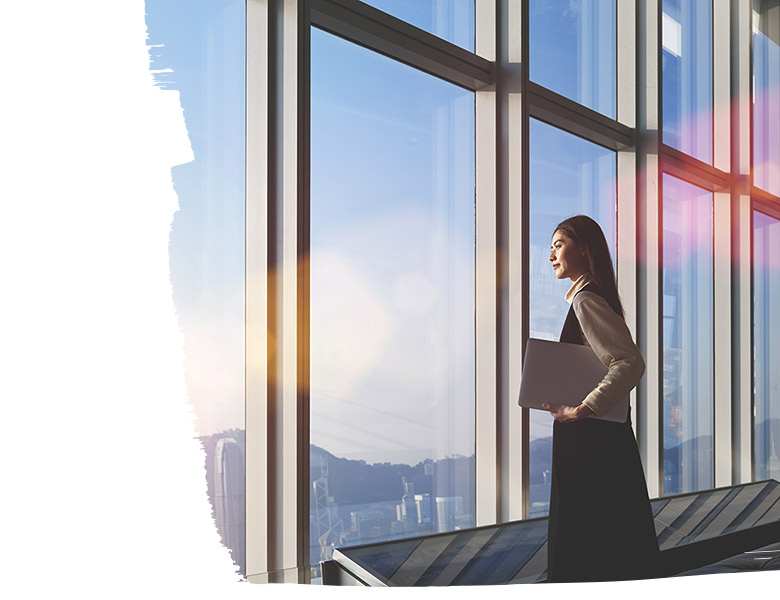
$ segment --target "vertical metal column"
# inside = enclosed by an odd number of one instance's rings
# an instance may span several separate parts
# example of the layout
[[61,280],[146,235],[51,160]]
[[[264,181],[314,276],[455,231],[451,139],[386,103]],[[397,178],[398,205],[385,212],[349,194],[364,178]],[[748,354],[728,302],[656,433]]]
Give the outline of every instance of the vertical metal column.
[[268,451],[266,441],[268,399],[267,395],[268,335],[267,305],[268,173],[268,103],[267,92],[268,70],[268,3],[264,0],[246,0],[246,168],[245,347],[246,507],[246,574],[249,581],[266,582],[269,568],[267,518]]
[[731,207],[731,246],[732,250],[731,297],[732,302],[731,323],[732,362],[731,397],[732,416],[731,429],[733,458],[732,465],[732,484],[751,482],[753,474],[752,448],[753,426],[752,420],[753,356],[752,316],[752,242],[751,177],[752,135],[752,62],[751,58],[752,36],[752,3],[741,0],[731,0],[731,41],[730,46],[731,66],[731,168],[732,172]]
[[662,389],[663,355],[661,333],[661,273],[661,177],[659,152],[661,141],[661,82],[660,53],[661,47],[660,0],[637,0],[637,111],[636,116],[637,138],[636,173],[637,227],[637,332],[638,344],[646,363],[646,372],[636,391],[637,404],[638,441],[648,480],[648,490],[651,497],[657,497],[662,493],[663,471],[661,459],[662,445]]
[[[476,213],[475,304],[476,413],[475,417],[476,481],[475,522],[477,526],[496,523],[498,519],[499,469],[498,425],[497,363],[498,348],[497,333],[497,267],[496,244],[497,176],[496,167],[499,133],[496,126],[497,97],[495,84],[476,91],[475,106]],[[477,54],[494,62],[496,53],[496,3],[492,0],[478,0],[476,4],[475,50]]]
[[[731,394],[732,353],[731,340],[731,226],[731,190],[715,190],[713,197],[713,228],[714,250],[713,258],[714,328],[714,431],[714,486],[719,487],[732,485]],[[730,39],[730,3],[713,2],[713,166],[728,173],[731,169],[731,131],[730,106],[731,96],[730,45],[724,42]]]
[[[617,282],[625,313],[625,319],[635,341],[637,337],[638,298],[637,293],[637,227],[636,146],[617,151]],[[616,2],[617,112],[617,121],[631,128],[636,128],[637,59],[636,48],[636,8],[634,2]],[[632,424],[638,438],[642,430],[638,421],[637,392],[633,389],[630,399]]]
[[308,582],[308,477],[308,262],[304,259],[308,250],[308,177],[309,29],[307,0],[250,0],[247,7],[247,322],[247,432],[247,579],[256,582]]
[[523,49],[527,47],[528,27],[521,3],[502,1],[500,5],[498,24],[499,38],[498,63],[499,75],[497,128],[499,144],[498,174],[499,178],[497,248],[499,258],[498,290],[500,357],[499,413],[497,425],[500,453],[500,475],[499,520],[506,521],[527,518],[530,510],[528,487],[529,467],[528,452],[529,444],[528,409],[521,409],[517,403],[525,342],[529,336],[528,297],[529,292],[528,261],[529,236],[528,219],[530,200],[528,192],[528,114],[525,102],[524,86],[529,74],[528,58]]
[[527,435],[523,427],[523,412],[516,402],[522,363],[523,340],[527,337],[523,266],[526,235],[523,228],[527,199],[523,193],[523,159],[524,120],[522,100],[521,4],[504,0],[497,2],[478,0],[477,5],[477,54],[496,62],[498,84],[476,91],[477,121],[477,450],[477,506],[476,522],[478,526],[522,518],[528,515],[526,482],[527,478]]

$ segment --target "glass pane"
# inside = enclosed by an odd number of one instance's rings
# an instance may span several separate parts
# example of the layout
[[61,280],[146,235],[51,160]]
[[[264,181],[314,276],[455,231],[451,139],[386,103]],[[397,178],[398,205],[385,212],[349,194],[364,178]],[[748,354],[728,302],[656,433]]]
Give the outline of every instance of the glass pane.
[[172,69],[155,75],[160,87],[178,91],[195,160],[171,169],[180,209],[174,214],[169,245],[171,278],[176,309],[184,338],[187,392],[196,414],[195,424],[206,453],[207,488],[219,534],[241,573],[245,574],[244,484],[245,480],[244,407],[244,209],[245,162],[244,158],[245,8],[244,0],[195,0],[185,3],[174,0],[147,0],[146,11],[153,70]]
[[712,95],[712,9],[711,0],[663,0],[662,28],[663,142],[704,162],[712,163],[713,148]]
[[349,545],[463,528],[474,524],[475,334],[474,330],[475,236],[474,94],[321,31],[312,30],[310,378],[311,406],[311,564],[330,558],[333,545]]
[[780,480],[780,310],[780,220],[754,210],[753,217],[753,236],[754,252],[753,267],[754,339],[754,479],[761,480],[771,478]]
[[473,52],[475,43],[475,0],[361,0],[366,4],[370,5],[454,44]]
[[453,585],[462,575],[462,573],[467,566],[473,564],[479,553],[491,540],[496,532],[489,530],[472,530],[465,534],[454,534],[453,538],[446,551],[437,557],[435,562],[425,568],[423,575],[417,580],[416,585],[444,586]]
[[[557,280],[549,261],[551,239],[556,225],[566,218],[578,214],[585,214],[595,219],[603,229],[614,261],[616,257],[616,156],[614,152],[531,118],[530,130],[530,337],[558,341],[569,306],[564,297],[571,284],[570,280]],[[549,504],[553,418],[546,411],[530,410],[530,517],[547,515]]]
[[704,539],[715,537],[734,530],[741,520],[741,515],[745,515],[750,504],[762,491],[762,486],[750,486],[739,490],[721,510],[705,526],[701,528],[696,537],[697,541]]
[[531,0],[529,7],[530,77],[534,82],[614,119],[616,114],[616,29],[615,0]]
[[355,572],[357,566],[384,583],[403,587],[498,585],[510,583],[532,582],[542,580],[546,569],[547,519],[518,521],[462,531],[450,534],[424,537],[413,540],[391,541],[352,548],[342,548],[335,560],[349,572]]
[[774,0],[753,0],[753,163],[754,185],[776,195],[780,195],[780,112],[777,108],[780,104],[780,5]]
[[[360,575],[361,571],[373,576],[382,583],[409,586],[438,586],[487,585],[540,582],[545,579],[547,563],[546,546],[548,527],[547,518],[521,520],[441,535],[344,548],[334,558],[349,573]],[[651,511],[657,516],[655,524],[662,550],[689,545],[689,553],[704,555],[721,551],[725,540],[721,536],[730,532],[761,540],[762,532],[752,528],[775,523],[780,517],[780,482],[768,481],[650,500]]]
[[664,495],[684,493],[713,487],[713,322],[712,193],[665,174],[663,180],[663,348]]

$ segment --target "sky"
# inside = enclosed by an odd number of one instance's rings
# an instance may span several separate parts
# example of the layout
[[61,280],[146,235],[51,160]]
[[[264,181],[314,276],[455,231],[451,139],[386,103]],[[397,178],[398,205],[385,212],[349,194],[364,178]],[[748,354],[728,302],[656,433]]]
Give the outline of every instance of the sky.
[[242,0],[147,0],[146,8],[152,69],[158,71],[156,79],[161,89],[178,90],[194,159],[172,168],[173,182],[179,201],[170,231],[170,265],[174,299],[185,343],[185,365],[189,397],[195,409],[198,430],[203,436],[244,426],[243,380],[244,322],[244,92],[245,23]]
[[398,462],[413,465],[423,460],[474,454],[474,94],[315,29],[312,36],[311,177],[311,442],[339,456],[370,462]]

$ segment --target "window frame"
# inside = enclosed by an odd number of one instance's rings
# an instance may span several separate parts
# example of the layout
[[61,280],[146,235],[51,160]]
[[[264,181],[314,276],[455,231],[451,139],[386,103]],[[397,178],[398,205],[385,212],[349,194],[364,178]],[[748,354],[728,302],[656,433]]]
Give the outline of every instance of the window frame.
[[713,245],[728,251],[714,254],[714,463],[716,488],[752,480],[752,211],[755,205],[780,207],[780,199],[754,187],[751,179],[752,147],[752,6],[739,2],[713,2],[713,106],[730,98],[726,115],[713,109],[713,165],[706,164],[662,143],[661,0],[619,1],[616,6],[617,118],[613,120],[528,80],[528,0],[475,0],[475,50],[474,54],[356,0],[247,0],[247,220],[246,278],[247,578],[259,582],[309,582],[308,548],[309,444],[308,381],[308,293],[309,35],[313,25],[476,93],[476,399],[476,526],[528,517],[528,411],[516,406],[524,346],[528,338],[529,125],[531,116],[617,152],[617,277],[629,327],[646,359],[646,375],[631,395],[632,421],[647,475],[649,496],[658,497],[663,489],[662,330],[662,174],[666,173],[713,192]]

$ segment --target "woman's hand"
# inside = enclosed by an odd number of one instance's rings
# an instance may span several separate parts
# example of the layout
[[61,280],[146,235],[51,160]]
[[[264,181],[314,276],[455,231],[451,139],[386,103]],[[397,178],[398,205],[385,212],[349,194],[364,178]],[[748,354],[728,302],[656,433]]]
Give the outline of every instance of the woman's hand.
[[587,417],[592,412],[588,406],[582,403],[578,406],[556,405],[558,404],[543,403],[542,407],[550,412],[554,419],[560,422],[567,422],[581,420]]

